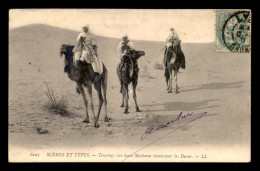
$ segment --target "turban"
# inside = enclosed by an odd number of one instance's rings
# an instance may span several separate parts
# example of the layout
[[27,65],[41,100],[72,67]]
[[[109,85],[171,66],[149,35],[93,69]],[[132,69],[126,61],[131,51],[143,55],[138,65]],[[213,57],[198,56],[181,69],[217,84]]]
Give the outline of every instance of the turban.
[[82,27],[84,28],[89,28],[89,25],[85,25],[85,26]]
[[129,35],[125,34],[121,37],[124,38],[124,37],[128,38],[128,36]]

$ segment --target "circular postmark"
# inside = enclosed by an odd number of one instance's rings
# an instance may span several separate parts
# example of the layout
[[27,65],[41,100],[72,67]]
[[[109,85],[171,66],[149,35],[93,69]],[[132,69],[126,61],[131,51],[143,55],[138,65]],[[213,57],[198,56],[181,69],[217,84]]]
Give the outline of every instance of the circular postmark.
[[223,26],[222,32],[222,36],[224,43],[229,50],[233,52],[248,53],[249,53],[250,43],[250,29],[251,25],[250,11],[238,11],[233,14],[229,17],[228,17]]

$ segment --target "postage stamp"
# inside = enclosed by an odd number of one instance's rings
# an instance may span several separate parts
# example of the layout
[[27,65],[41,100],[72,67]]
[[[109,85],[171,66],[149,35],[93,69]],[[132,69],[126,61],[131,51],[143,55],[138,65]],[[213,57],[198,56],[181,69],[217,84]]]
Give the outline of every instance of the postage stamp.
[[227,9],[229,10],[216,10],[216,51],[219,52],[226,52],[245,53],[249,53],[251,48],[250,46],[251,36],[251,11],[249,10],[237,10],[231,9],[233,10]]

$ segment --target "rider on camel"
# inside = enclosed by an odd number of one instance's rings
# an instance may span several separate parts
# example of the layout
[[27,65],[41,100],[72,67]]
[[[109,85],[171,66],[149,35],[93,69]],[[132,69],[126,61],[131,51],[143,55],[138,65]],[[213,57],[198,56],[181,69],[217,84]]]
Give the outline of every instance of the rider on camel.
[[87,63],[91,63],[92,66],[95,73],[94,81],[97,81],[100,76],[103,72],[103,66],[102,61],[98,58],[97,53],[97,42],[93,35],[91,34],[89,30],[89,26],[84,26],[83,28],[83,32],[78,35],[75,48],[73,51],[74,53],[74,64],[77,69],[79,66],[80,61],[84,62],[85,60]]
[[173,47],[177,45],[176,43],[178,43],[180,41],[179,38],[178,34],[174,31],[174,28],[171,28],[170,31],[171,33],[169,35],[166,39],[165,44],[166,42],[166,47],[164,55],[164,61],[163,59],[164,65],[166,65],[167,55],[168,51],[170,47]]
[[182,52],[180,44],[181,40],[180,40],[178,35],[175,31],[174,28],[171,28],[170,30],[171,32],[169,36],[167,37],[166,42],[165,40],[166,46],[164,55],[164,59],[163,62],[166,67],[166,64],[168,53],[171,49],[174,50],[176,46],[176,52],[179,57],[180,57],[181,63],[181,68],[185,69],[185,57],[183,52]]
[[120,72],[123,66],[123,60],[126,59],[130,59],[129,57],[130,51],[134,49],[134,47],[133,43],[129,40],[127,35],[125,35],[122,37],[122,41],[119,43],[118,48],[119,53],[120,51],[121,57],[121,61]]

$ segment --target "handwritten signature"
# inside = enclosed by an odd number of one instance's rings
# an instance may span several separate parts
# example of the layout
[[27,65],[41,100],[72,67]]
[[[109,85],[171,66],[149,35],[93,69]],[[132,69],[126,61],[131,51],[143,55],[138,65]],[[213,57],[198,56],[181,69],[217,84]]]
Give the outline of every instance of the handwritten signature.
[[160,129],[168,126],[176,122],[177,121],[179,121],[183,119],[197,115],[204,115],[208,113],[206,112],[198,113],[194,114],[194,112],[189,113],[185,114],[182,113],[184,112],[180,112],[180,113],[176,119],[170,121],[165,124],[161,124],[156,127],[153,126],[153,125],[148,128],[147,129],[142,135],[141,138],[141,140],[143,140],[151,134],[155,132],[156,131],[160,130]]
[[122,160],[122,162],[126,160],[131,156],[140,151],[146,148],[156,142],[168,135],[179,129],[184,126],[198,119],[207,114],[207,112],[204,112],[195,114],[193,113],[194,112],[183,115],[183,112],[181,112],[175,120],[172,120],[166,123],[167,124],[160,125],[155,129],[154,130],[154,126],[149,127],[144,133],[141,137],[142,141],[144,139],[151,134],[156,131],[162,128],[167,127],[167,126],[183,119],[197,115],[200,115],[197,117],[193,117],[195,118],[191,120],[182,125],[177,128],[175,128],[169,132],[159,137],[148,144],[146,145],[134,152],[130,155]]

